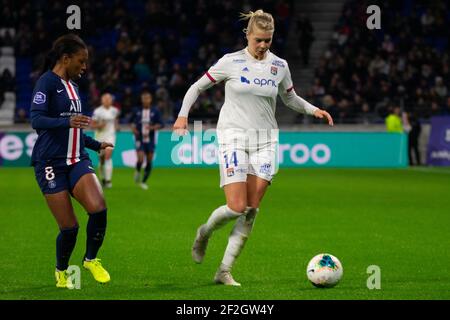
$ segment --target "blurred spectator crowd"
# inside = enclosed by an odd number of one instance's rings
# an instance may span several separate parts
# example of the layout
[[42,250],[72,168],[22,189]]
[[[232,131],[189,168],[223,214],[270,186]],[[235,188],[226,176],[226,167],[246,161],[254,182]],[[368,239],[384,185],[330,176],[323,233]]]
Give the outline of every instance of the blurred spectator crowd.
[[[4,93],[10,91],[15,92],[15,79],[13,74],[10,69],[11,68],[0,68],[0,107],[4,100]],[[6,28],[5,31],[0,33],[0,48],[5,47],[12,47],[14,44],[14,39],[13,35]]]
[[[242,49],[247,44],[243,31],[247,23],[239,20],[239,13],[262,8],[275,16],[276,32],[272,50],[283,58],[293,11],[294,1],[177,0],[173,1],[151,0],[103,0],[93,1],[76,1],[81,9],[82,29],[77,32],[89,46],[90,60],[87,74],[79,83],[84,105],[92,110],[100,104],[100,97],[103,92],[111,92],[115,98],[115,105],[121,109],[121,122],[128,122],[134,107],[139,105],[140,92],[145,88],[153,92],[154,100],[167,122],[172,122],[180,109],[184,93],[208,68],[224,54]],[[351,0],[346,3],[335,28],[332,40],[316,68],[314,82],[305,98],[330,112],[338,123],[380,123],[393,107],[398,106],[422,119],[441,114],[450,114],[449,39],[450,6],[447,0],[370,0]],[[6,35],[0,38],[0,44],[14,45],[17,64],[30,64],[29,77],[31,87],[41,73],[46,54],[57,37],[68,32],[66,25],[66,8],[73,3],[67,0],[46,1],[0,0],[2,17],[1,28],[15,28],[15,37]],[[224,86],[218,85],[203,93],[192,108],[191,118],[215,121],[224,99]],[[29,107],[19,95],[25,91],[30,96],[30,86],[25,87],[5,70],[0,76],[0,101],[4,90],[16,90],[19,94],[18,114],[21,120],[27,115]],[[367,16],[366,7],[375,4],[381,8],[381,30],[369,30],[366,25]]]
[[[158,106],[167,122],[172,122],[180,109],[185,92],[208,68],[224,54],[242,49],[247,45],[243,31],[247,23],[239,20],[239,13],[261,8],[273,14],[276,21],[276,37],[273,45],[276,52],[282,54],[285,45],[290,18],[289,1],[267,1],[195,0],[191,1],[133,0],[128,1],[108,0],[83,0],[76,3],[81,9],[81,30],[76,31],[89,46],[90,59],[87,75],[80,80],[79,84],[83,102],[91,111],[100,104],[100,97],[103,92],[111,92],[115,99],[115,104],[121,111],[121,122],[125,123],[129,121],[133,108],[140,104],[140,92],[145,89],[150,90],[153,94],[153,101]],[[45,57],[55,39],[59,36],[68,32],[66,25],[66,8],[73,2],[61,0],[49,1],[0,0],[2,17],[9,17],[0,24],[13,26],[16,30],[16,36],[14,40],[15,54],[19,62],[31,61],[30,80],[33,84],[41,74]],[[215,121],[224,99],[224,85],[218,85],[201,95],[192,109],[191,118]],[[27,113],[29,106],[23,104],[17,108],[24,108]]]
[[[374,0],[369,1],[354,0],[346,2],[341,16],[335,28],[331,43],[321,59],[315,73],[315,78],[309,97],[315,104],[320,105],[329,111],[337,122],[360,123],[382,122],[392,108],[397,106],[423,120],[435,115],[450,114],[449,36],[450,12],[450,3],[444,0],[392,0],[388,1]],[[378,5],[381,10],[381,30],[369,30],[365,24],[369,14],[365,12],[369,5]]]

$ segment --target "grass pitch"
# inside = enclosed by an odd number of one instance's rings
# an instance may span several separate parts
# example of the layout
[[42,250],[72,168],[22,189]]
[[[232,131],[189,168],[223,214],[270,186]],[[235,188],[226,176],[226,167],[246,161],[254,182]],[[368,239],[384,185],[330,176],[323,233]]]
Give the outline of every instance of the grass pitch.
[[[449,247],[450,221],[450,169],[281,169],[264,199],[251,236],[233,270],[233,277],[244,285],[239,288],[214,285],[212,279],[223,255],[231,225],[216,232],[211,239],[203,265],[197,265],[191,260],[190,249],[198,226],[205,222],[212,210],[225,202],[222,190],[218,186],[218,169],[154,169],[147,192],[133,184],[133,171],[129,169],[114,169],[113,189],[105,191],[108,207],[108,227],[104,245],[98,254],[113,279],[108,285],[97,284],[86,270],[81,269],[81,290],[56,289],[54,280],[56,224],[35,181],[32,168],[0,168],[0,299],[282,299],[450,299]],[[344,266],[343,280],[333,289],[319,289],[312,286],[306,278],[306,265],[314,255],[326,252],[337,256]],[[74,201],[80,227],[77,244],[70,263],[80,266],[85,247],[86,212]],[[377,264],[381,271],[381,290],[367,289],[367,267]]]

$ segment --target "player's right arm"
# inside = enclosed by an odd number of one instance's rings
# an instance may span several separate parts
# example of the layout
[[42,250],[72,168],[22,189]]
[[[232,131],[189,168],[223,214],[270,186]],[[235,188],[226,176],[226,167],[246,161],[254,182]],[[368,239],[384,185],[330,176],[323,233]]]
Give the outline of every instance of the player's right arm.
[[43,76],[37,82],[32,95],[33,99],[31,103],[30,111],[31,123],[33,129],[42,129],[65,128],[70,128],[70,122],[69,118],[55,118],[49,116],[49,107],[52,93],[51,88],[52,87],[49,83]]
[[33,98],[30,110],[31,124],[33,129],[46,129],[67,128],[71,127],[76,128],[86,128],[89,124],[90,118],[80,114],[70,118],[64,117],[50,117],[49,114],[50,103],[53,92],[57,88],[53,88],[45,78],[40,78],[36,84],[33,94]]
[[210,67],[210,69],[198,80],[193,84],[190,87],[186,93],[183,100],[182,106],[178,115],[178,117],[174,124],[173,129],[177,134],[182,135],[186,134],[187,125],[188,121],[188,117],[189,111],[197,99],[200,94],[214,85],[222,81],[226,81],[229,76],[227,65],[228,59],[226,55],[218,60],[217,63]]

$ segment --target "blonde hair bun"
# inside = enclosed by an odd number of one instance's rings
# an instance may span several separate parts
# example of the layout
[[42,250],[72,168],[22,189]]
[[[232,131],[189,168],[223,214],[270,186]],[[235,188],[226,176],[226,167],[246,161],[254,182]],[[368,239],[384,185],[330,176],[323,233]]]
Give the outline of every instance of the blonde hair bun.
[[274,26],[274,20],[271,14],[264,11],[260,9],[254,12],[250,11],[247,13],[240,13],[240,20],[249,20],[248,23],[247,28],[243,29],[244,33],[248,34],[252,32],[254,28],[257,28],[264,31],[269,32],[274,32],[275,27]]

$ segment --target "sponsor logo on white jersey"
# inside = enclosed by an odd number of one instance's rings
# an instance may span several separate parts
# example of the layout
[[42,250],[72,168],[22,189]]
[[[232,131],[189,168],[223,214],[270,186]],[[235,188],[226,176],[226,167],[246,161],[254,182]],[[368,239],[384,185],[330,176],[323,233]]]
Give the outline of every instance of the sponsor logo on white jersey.
[[285,65],[282,61],[278,60],[274,60],[272,63],[272,65],[284,68],[285,66]]
[[[261,78],[263,79],[258,78],[254,78],[253,81],[254,84],[261,87],[268,86],[277,87],[277,85],[275,81],[271,79],[267,79]],[[250,80],[243,76],[241,76],[241,83],[243,83],[250,84]]]

